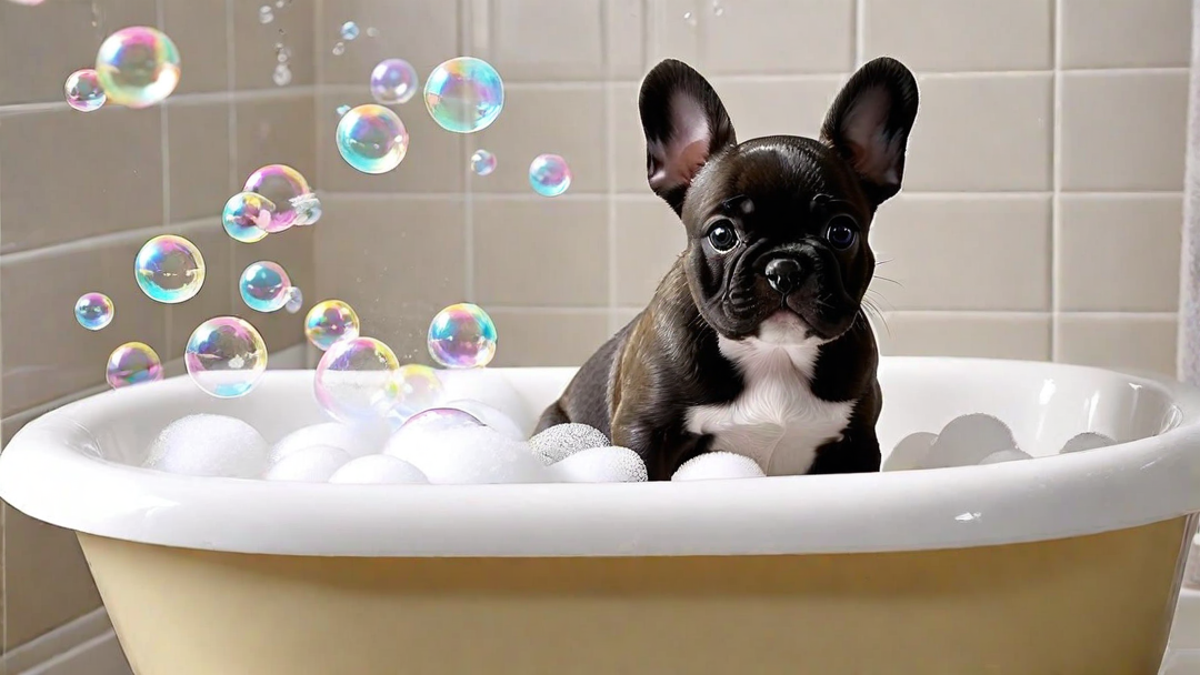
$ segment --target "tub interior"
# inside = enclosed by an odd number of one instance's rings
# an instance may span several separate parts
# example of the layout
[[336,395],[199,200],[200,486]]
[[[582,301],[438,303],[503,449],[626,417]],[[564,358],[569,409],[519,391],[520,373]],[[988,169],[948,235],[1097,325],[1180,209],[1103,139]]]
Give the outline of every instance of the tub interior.
[[[938,433],[947,422],[967,413],[989,413],[1009,425],[1020,448],[1036,458],[1056,454],[1067,440],[1084,431],[1101,433],[1121,443],[1153,436],[1176,426],[1192,414],[1186,402],[1176,400],[1173,390],[1155,381],[1092,368],[1016,362],[899,357],[882,359],[879,375],[884,403],[877,430],[885,458],[900,440],[915,432]],[[254,425],[270,443],[302,426],[329,421],[312,396],[310,371],[270,372],[253,392],[241,399],[225,400],[208,397],[183,377],[99,395],[98,399],[67,406],[42,421],[61,433],[65,425],[79,450],[122,464],[140,465],[153,438],[166,424],[187,414],[210,413],[234,416]],[[498,368],[472,371],[442,371],[447,382],[468,383],[491,393],[492,402],[512,417],[530,434],[541,411],[561,393],[575,371],[571,368]]]

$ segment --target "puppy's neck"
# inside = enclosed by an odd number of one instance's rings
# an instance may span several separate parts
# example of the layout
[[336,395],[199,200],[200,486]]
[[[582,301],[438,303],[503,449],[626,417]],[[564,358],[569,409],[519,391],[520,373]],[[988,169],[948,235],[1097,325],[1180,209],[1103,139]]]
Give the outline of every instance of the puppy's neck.
[[826,342],[813,334],[799,317],[789,312],[782,312],[762,322],[757,335],[736,340],[722,336],[718,338],[718,345],[722,354],[736,365],[749,378],[770,374],[780,375],[790,368],[806,380],[811,380],[821,346]]

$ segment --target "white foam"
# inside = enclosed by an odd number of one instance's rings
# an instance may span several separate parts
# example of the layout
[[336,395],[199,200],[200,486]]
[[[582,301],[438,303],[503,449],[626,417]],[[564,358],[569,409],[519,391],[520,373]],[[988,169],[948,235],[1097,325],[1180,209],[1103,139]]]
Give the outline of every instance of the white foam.
[[429,483],[428,477],[419,469],[408,462],[389,455],[380,454],[363,456],[352,460],[338,468],[329,478],[329,483],[352,484],[424,484]]
[[422,471],[432,483],[449,484],[507,483],[524,483],[551,482],[550,474],[540,460],[536,458],[526,443],[514,441],[490,427],[466,427],[446,430],[423,437],[421,441],[405,446],[389,446],[388,453],[412,464]]
[[499,433],[513,441],[525,441],[527,437],[520,424],[503,411],[479,400],[469,399],[454,399],[438,407],[457,409],[468,413]]
[[376,427],[362,426],[353,426],[337,422],[329,422],[303,427],[291,432],[273,445],[270,451],[270,463],[274,464],[296,451],[315,446],[331,446],[341,449],[353,457],[358,457],[379,452],[386,437],[386,427],[382,425]]
[[532,411],[526,403],[524,398],[511,383],[505,374],[484,368],[465,370],[444,370],[437,372],[443,383],[443,392],[442,401],[472,401],[483,404],[503,414],[519,430],[515,437],[524,441],[532,433],[538,411]]
[[1106,435],[1094,432],[1083,432],[1073,437],[1066,442],[1060,451],[1060,454],[1064,454],[1100,448],[1116,444],[1114,439]]
[[607,447],[611,442],[602,432],[588,425],[576,423],[566,423],[550,427],[533,436],[529,442],[534,452],[540,456],[546,464],[550,464],[561,461],[567,457],[582,450]]
[[1018,449],[1011,449],[1007,450],[1003,450],[990,454],[979,461],[980,465],[992,464],[1023,460],[1033,458],[1028,454]]
[[937,434],[926,432],[915,432],[903,438],[883,460],[881,471],[900,471],[917,469],[928,454],[932,445],[937,438]]
[[268,469],[262,478],[272,481],[310,482],[326,482],[341,467],[351,460],[351,455],[338,447],[318,445],[297,450],[283,458]]
[[209,414],[195,414],[178,419],[163,429],[151,446],[144,467],[177,474],[196,476],[247,478],[258,476],[267,464],[268,445],[259,432],[244,421],[228,416]]
[[760,466],[751,457],[729,452],[712,452],[702,454],[687,461],[673,474],[671,481],[687,481],[754,478],[766,476]]
[[644,461],[634,452],[626,448],[616,447],[595,447],[580,450],[550,466],[549,471],[553,480],[560,482],[591,483],[626,482],[646,482],[648,475]]

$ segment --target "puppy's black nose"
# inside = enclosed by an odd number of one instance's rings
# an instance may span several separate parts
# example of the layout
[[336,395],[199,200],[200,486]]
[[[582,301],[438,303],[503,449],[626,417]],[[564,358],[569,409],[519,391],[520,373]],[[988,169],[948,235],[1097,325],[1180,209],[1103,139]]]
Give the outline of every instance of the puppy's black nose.
[[776,258],[768,263],[765,269],[765,275],[770,286],[782,295],[786,295],[799,286],[803,279],[803,269],[797,261],[791,258]]

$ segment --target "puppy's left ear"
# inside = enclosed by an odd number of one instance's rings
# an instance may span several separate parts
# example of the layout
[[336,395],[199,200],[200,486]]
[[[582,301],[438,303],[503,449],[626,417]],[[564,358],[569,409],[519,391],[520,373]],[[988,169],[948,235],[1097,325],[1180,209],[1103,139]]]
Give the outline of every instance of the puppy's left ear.
[[885,56],[867,63],[854,74],[839,94],[829,110],[821,131],[822,140],[831,146],[852,166],[873,206],[877,206],[896,194],[901,187],[907,141],[916,116],[918,105],[918,89],[912,73],[900,62]]

